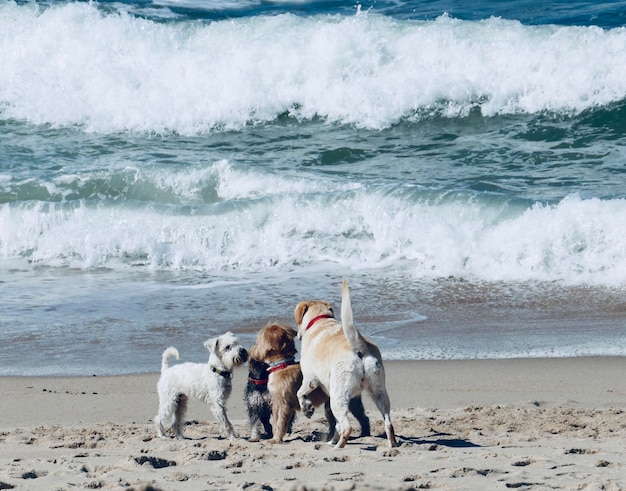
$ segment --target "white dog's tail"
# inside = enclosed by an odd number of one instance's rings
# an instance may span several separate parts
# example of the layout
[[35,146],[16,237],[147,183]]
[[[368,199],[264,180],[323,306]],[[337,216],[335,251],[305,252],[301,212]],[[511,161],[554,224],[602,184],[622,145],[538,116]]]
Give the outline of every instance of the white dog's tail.
[[169,368],[169,361],[172,357],[173,358],[179,359],[179,354],[178,350],[174,347],[169,347],[163,352],[162,357],[162,361],[161,372],[163,372]]
[[351,348],[356,352],[361,352],[365,346],[364,340],[358,331],[354,323],[349,289],[347,281],[344,278],[342,286],[341,317],[341,321],[344,333]]

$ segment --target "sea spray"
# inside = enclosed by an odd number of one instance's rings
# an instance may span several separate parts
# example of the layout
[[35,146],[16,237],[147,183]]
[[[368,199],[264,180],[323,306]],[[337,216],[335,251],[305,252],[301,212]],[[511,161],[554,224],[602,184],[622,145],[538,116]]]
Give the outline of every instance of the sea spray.
[[58,4],[45,9],[6,2],[0,4],[0,92],[0,116],[44,124],[74,126],[102,133],[125,131],[190,134],[229,130],[270,122],[285,114],[301,119],[322,118],[327,121],[374,129],[386,128],[407,119],[419,120],[437,115],[453,118],[466,116],[477,107],[484,116],[548,111],[569,114],[621,100],[626,96],[626,30],[591,27],[526,26],[516,21],[493,18],[471,23],[443,15],[432,21],[399,20],[368,12],[351,16],[323,15],[303,17],[287,14],[218,21],[205,24],[157,22],[99,8],[95,3]]

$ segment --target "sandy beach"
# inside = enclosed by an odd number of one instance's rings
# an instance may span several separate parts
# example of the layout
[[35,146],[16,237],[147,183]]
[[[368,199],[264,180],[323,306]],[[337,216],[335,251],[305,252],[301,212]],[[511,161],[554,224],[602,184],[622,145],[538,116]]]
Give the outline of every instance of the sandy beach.
[[242,395],[247,372],[243,367],[235,372],[233,395],[228,403],[229,416],[241,438],[231,441],[219,437],[216,423],[206,406],[192,402],[187,416],[186,441],[156,438],[152,420],[157,408],[156,374],[110,377],[0,377],[0,489],[60,490],[65,489],[131,489],[190,490],[237,489],[257,490],[436,489],[560,489],[611,490],[626,489],[626,358],[593,358],[386,362],[387,378],[399,448],[387,448],[380,417],[366,399],[366,405],[372,424],[372,437],[358,438],[358,424],[345,450],[335,450],[323,442],[325,424],[321,410],[309,420],[299,415],[284,445],[249,442]]

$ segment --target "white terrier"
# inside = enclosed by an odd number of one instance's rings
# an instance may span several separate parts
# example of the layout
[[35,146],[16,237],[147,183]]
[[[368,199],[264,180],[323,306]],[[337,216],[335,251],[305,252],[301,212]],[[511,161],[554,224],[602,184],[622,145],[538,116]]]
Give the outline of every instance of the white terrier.
[[183,430],[183,420],[187,407],[188,396],[208,403],[213,414],[220,424],[220,431],[232,440],[237,437],[227,416],[225,404],[232,390],[232,369],[245,363],[248,357],[246,349],[239,345],[237,338],[233,333],[228,332],[217,338],[208,339],[203,345],[211,352],[207,364],[187,362],[169,367],[169,361],[171,357],[180,358],[176,348],[170,347],[163,352],[162,359],[161,376],[157,385],[159,400],[159,410],[155,420],[158,435],[162,438],[166,437],[166,430],[172,429],[178,439],[184,439]]

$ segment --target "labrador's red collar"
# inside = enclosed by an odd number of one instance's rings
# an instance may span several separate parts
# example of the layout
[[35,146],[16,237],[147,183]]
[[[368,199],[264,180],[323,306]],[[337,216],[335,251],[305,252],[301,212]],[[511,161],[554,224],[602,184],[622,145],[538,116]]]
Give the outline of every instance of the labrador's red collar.
[[330,314],[322,314],[324,315],[320,315],[312,319],[308,324],[305,330],[305,331],[309,329],[319,320],[326,318],[332,318],[334,317]]

